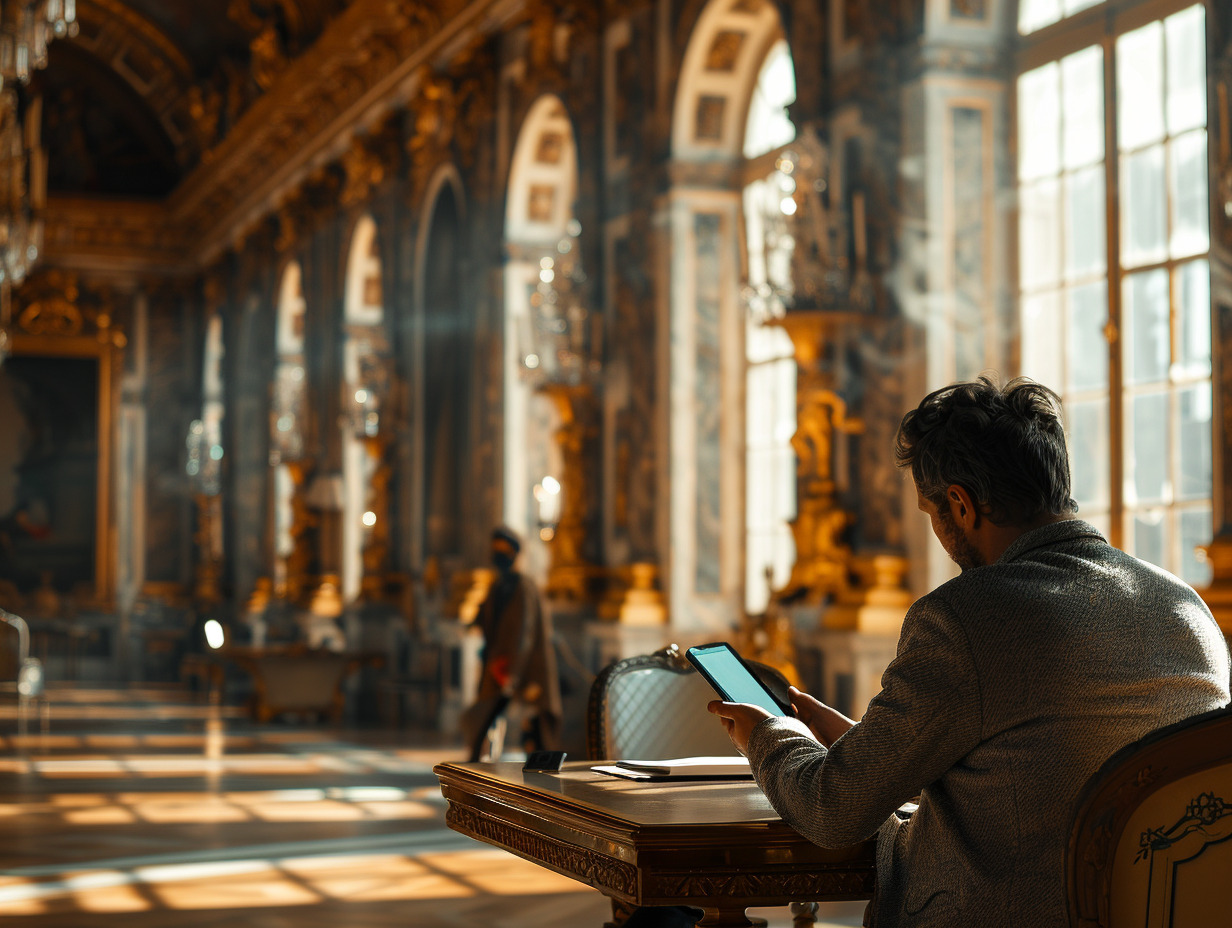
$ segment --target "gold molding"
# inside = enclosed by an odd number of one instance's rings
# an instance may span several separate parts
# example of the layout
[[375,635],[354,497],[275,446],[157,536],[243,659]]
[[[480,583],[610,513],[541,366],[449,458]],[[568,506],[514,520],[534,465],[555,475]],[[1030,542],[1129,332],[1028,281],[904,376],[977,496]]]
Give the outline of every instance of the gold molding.
[[229,134],[174,192],[168,204],[176,227],[201,231],[193,247],[195,264],[205,266],[230,243],[235,229],[275,208],[272,199],[304,179],[323,153],[379,112],[401,105],[409,81],[421,67],[468,30],[480,29],[499,0],[439,0],[439,12],[422,4],[392,3],[387,0],[355,0],[325,31],[307,52],[290,63],[266,93],[252,104]]

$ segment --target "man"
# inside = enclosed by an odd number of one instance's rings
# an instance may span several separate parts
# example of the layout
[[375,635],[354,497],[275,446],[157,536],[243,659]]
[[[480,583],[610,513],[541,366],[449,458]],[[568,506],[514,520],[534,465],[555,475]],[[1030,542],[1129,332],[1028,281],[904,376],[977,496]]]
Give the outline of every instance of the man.
[[[933,392],[902,420],[897,439],[897,462],[911,470],[920,502],[939,540],[963,573],[914,603],[905,618],[896,655],[861,722],[854,722],[802,692],[792,691],[798,719],[771,719],[755,706],[711,702],[737,746],[748,755],[759,784],[787,822],[821,846],[843,846],[878,835],[877,894],[868,914],[878,928],[941,926],[1060,926],[1066,924],[1064,854],[1076,797],[1084,783],[1115,750],[1159,727],[1223,705],[1230,699],[1227,643],[1200,597],[1180,579],[1109,546],[1097,530],[1076,518],[1058,397],[1051,390],[1023,378],[1001,387],[984,378]],[[909,818],[896,810],[918,796],[919,807]]]
[[483,669],[476,703],[467,712],[462,725],[471,747],[471,761],[484,759],[488,732],[516,698],[529,712],[522,738],[526,752],[557,749],[562,708],[551,621],[534,581],[514,569],[521,543],[517,534],[504,526],[494,529],[491,540],[491,558],[498,575],[477,613],[476,624],[484,636]]

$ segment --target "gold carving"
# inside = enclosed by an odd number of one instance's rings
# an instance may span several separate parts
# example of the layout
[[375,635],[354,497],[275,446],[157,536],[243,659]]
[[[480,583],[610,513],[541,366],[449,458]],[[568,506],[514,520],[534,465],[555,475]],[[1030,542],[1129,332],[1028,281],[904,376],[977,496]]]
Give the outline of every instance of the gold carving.
[[385,167],[377,155],[360,140],[356,140],[343,157],[342,162],[345,179],[339,198],[341,205],[347,207],[364,202],[369,198],[371,191],[383,181],[386,175]]
[[657,872],[646,875],[643,895],[652,898],[684,898],[701,900],[726,898],[747,899],[781,896],[800,898],[834,896],[849,898],[872,895],[874,876],[871,868],[856,870],[849,868],[829,870],[819,867],[795,872],[784,872],[780,870],[718,874],[708,871]]
[[80,311],[70,301],[59,299],[32,302],[23,309],[18,320],[19,329],[31,335],[72,336],[80,334],[83,322]]
[[[490,568],[477,568],[455,572],[451,577],[450,594],[444,610],[445,617],[455,617],[463,624],[472,624],[477,616],[479,608],[485,599],[496,577],[496,571]],[[425,566],[425,590],[430,586],[434,589],[439,580],[437,573],[439,568],[435,558],[429,558],[430,563]]]
[[589,492],[586,446],[593,432],[588,420],[594,397],[589,386],[548,382],[535,388],[553,401],[561,423],[554,435],[560,449],[563,469],[561,478],[562,496],[560,519],[549,542],[551,560],[546,591],[551,596],[578,601],[586,599],[588,582],[595,569],[584,561],[582,550],[586,535],[587,503]]
[[616,571],[617,583],[599,606],[599,615],[601,619],[632,626],[656,626],[667,624],[667,607],[663,594],[657,589],[658,569],[653,563],[640,562],[631,564],[626,568]]
[[798,368],[797,393],[797,429],[790,442],[797,455],[797,518],[791,523],[798,556],[783,596],[803,595],[808,602],[817,602],[846,588],[851,551],[842,538],[854,517],[838,505],[833,467],[835,437],[840,432],[851,434],[864,430],[862,421],[848,417],[845,401],[832,389],[832,378],[821,361],[826,340],[833,326],[843,321],[843,315],[814,310],[790,312],[771,323],[785,329],[792,339]]
[[631,900],[637,890],[637,870],[629,863],[580,847],[564,843],[451,803],[446,812],[446,824],[452,829],[512,851],[579,880],[609,895],[616,895]]
[[382,434],[365,437],[364,442],[367,453],[375,464],[369,484],[368,509],[376,515],[376,520],[367,535],[362,552],[363,574],[361,585],[361,596],[370,601],[380,600],[384,597],[391,534],[390,517],[391,512],[389,486],[393,475],[393,470],[388,451],[392,443],[388,431]]

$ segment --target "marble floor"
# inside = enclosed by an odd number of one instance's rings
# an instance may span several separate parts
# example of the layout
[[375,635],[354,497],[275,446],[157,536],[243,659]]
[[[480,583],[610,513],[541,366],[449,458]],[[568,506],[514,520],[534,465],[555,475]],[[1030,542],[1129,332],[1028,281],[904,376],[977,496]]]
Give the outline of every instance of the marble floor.
[[[443,759],[461,759],[462,749],[435,736],[400,730],[339,730],[286,723],[255,725],[237,708],[200,703],[178,688],[53,688],[46,704],[21,717],[10,696],[0,706],[0,919],[27,928],[292,928],[369,928],[485,925],[497,928],[599,928],[611,913],[605,899],[593,889],[452,832],[444,826],[444,805],[430,767]],[[863,903],[823,905],[820,926],[859,926]],[[778,928],[792,924],[786,908],[749,910]]]

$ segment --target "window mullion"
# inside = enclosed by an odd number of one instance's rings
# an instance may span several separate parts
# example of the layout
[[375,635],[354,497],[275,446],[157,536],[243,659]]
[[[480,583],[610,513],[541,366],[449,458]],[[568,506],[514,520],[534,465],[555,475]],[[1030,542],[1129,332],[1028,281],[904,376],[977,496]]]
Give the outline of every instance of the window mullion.
[[1121,348],[1123,276],[1120,259],[1120,215],[1117,76],[1116,44],[1114,36],[1106,35],[1103,40],[1104,58],[1105,180],[1108,323],[1106,330],[1108,350],[1108,370],[1109,480],[1109,540],[1114,546],[1124,547],[1124,410],[1122,352]]

